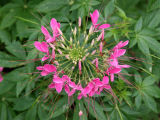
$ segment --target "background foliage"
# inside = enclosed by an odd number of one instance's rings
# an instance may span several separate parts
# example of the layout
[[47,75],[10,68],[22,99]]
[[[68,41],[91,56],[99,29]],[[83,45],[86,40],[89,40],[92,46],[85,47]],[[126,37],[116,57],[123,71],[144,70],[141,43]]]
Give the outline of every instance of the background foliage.
[[[159,86],[160,76],[160,16],[160,0],[43,0],[0,0],[0,66],[5,67],[3,74],[4,80],[0,84],[0,120],[62,120],[66,119],[71,120],[79,120],[77,119],[88,120],[96,119],[101,120],[117,120],[121,119],[128,120],[142,119],[146,120],[153,119],[157,120],[160,112],[160,90]],[[51,78],[40,77],[35,68],[40,62],[41,54],[34,48],[33,44],[35,40],[43,41],[43,37],[40,29],[41,25],[49,26],[50,19],[54,17],[62,24],[62,30],[66,35],[70,35],[70,25],[74,26],[77,22],[78,17],[81,16],[84,20],[87,19],[90,25],[90,18],[86,17],[97,8],[101,13],[99,22],[104,23],[110,23],[113,28],[106,32],[105,37],[105,41],[109,44],[115,44],[119,41],[129,39],[130,42],[127,55],[128,63],[133,67],[124,71],[126,82],[120,76],[114,84],[114,91],[118,99],[116,103],[113,103],[113,97],[105,93],[89,99],[76,100],[76,96],[68,100],[67,95],[63,93],[59,95],[54,91],[48,90],[47,87]],[[83,116],[79,118],[78,114],[79,110],[83,110]]]

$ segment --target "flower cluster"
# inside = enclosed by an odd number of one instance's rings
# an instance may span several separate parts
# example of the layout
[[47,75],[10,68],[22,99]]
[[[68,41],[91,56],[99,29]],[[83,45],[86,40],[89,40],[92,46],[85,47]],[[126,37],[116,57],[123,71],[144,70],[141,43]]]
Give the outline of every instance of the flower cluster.
[[[0,83],[1,81],[2,83],[3,78],[0,72]],[[0,67],[0,71],[1,73],[3,71],[3,67]]]
[[124,55],[126,50],[121,48],[124,47],[128,44],[128,41],[123,42],[121,41],[111,50],[107,50],[105,46],[104,35],[104,31],[110,27],[110,24],[102,24],[98,23],[99,13],[97,9],[92,13],[90,13],[92,24],[89,30],[82,32],[81,29],[81,18],[79,18],[78,28],[71,29],[71,33],[73,33],[69,38],[64,35],[60,29],[60,25],[55,18],[51,18],[50,26],[52,30],[52,37],[49,31],[42,25],[41,30],[45,38],[45,42],[41,42],[35,41],[34,45],[37,49],[45,54],[41,61],[45,62],[43,66],[37,66],[37,70],[41,71],[42,76],[50,75],[54,75],[51,83],[49,86],[50,89],[55,89],[59,93],[63,90],[71,97],[74,93],[78,92],[78,99],[81,99],[82,97],[93,96],[96,94],[100,94],[103,90],[107,90],[111,89],[109,82],[109,78],[112,83],[114,80],[114,75],[120,73],[122,68],[129,68],[129,65],[119,65],[118,58]]

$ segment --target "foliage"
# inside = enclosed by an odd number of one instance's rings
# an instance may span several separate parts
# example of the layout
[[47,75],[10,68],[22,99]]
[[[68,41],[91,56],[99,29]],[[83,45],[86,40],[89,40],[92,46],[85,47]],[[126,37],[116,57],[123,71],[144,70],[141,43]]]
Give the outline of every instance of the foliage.
[[[78,114],[81,109],[84,113],[80,119],[85,120],[94,120],[92,119],[104,120],[108,119],[115,120],[124,119],[122,120],[141,119],[147,120],[150,119],[157,119],[160,111],[160,90],[159,86],[160,72],[160,22],[160,0],[134,0],[29,0],[8,0],[0,3],[0,66],[4,68],[3,74],[4,79],[0,84],[0,120],[58,120],[71,119],[78,120],[79,118]],[[70,26],[75,26],[78,21],[79,15],[82,19],[83,23],[87,22],[91,23],[90,18],[85,17],[90,15],[88,14],[96,9],[100,10],[100,23],[109,23],[112,27],[105,34],[105,40],[107,44],[111,46],[122,40],[130,40],[127,56],[129,56],[125,62],[133,67],[123,71],[122,76],[117,76],[116,82],[113,85],[114,97],[105,92],[99,96],[95,96],[88,99],[77,100],[75,96],[69,98],[63,92],[59,95],[54,91],[47,89],[48,85],[52,79],[47,77],[41,77],[35,68],[40,63],[41,53],[40,55],[33,45],[34,41],[42,41],[43,37],[40,29],[41,25],[47,26],[51,18],[55,18],[62,23],[62,30],[66,35],[70,36]]]

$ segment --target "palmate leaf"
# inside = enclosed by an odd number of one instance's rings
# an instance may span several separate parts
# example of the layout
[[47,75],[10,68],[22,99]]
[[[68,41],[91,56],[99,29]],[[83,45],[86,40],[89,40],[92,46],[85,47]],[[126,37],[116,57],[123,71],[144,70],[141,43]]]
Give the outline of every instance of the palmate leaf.
[[106,115],[105,117],[104,111],[100,104],[94,100],[92,99],[87,99],[87,101],[83,100],[85,101],[83,101],[85,105],[87,110],[89,110],[89,113],[95,118],[99,120],[107,120]]
[[33,103],[34,102],[32,98],[27,98],[23,97],[25,98],[18,98],[14,101],[14,105],[13,109],[17,111],[23,111],[29,108],[30,108]]
[[135,99],[135,104],[137,108],[141,108],[140,107],[142,103],[142,99],[143,100],[146,106],[151,110],[155,112],[157,112],[157,105],[154,99],[154,97],[159,97],[159,93],[160,89],[158,90],[156,89],[154,90],[155,85],[153,85],[155,81],[155,77],[154,79],[153,76],[149,76],[147,77],[142,81],[140,85],[139,86],[139,82],[137,85],[138,89],[138,92],[136,91],[138,93]]
[[4,30],[0,30],[0,41],[6,44],[6,45],[10,43],[11,42],[11,38],[9,33],[8,32]]
[[44,1],[43,1],[36,6],[36,9],[38,12],[42,12],[46,13],[52,11],[57,10],[69,4],[68,0],[46,0]]
[[26,56],[25,50],[24,47],[19,43],[21,42],[15,41],[13,42],[6,47],[6,48],[9,52],[17,57],[17,58],[22,59],[24,60]]
[[17,60],[17,58],[13,56],[3,52],[0,52],[0,66],[5,67],[14,67],[24,65],[24,62]]
[[37,105],[34,105],[34,106],[30,108],[27,112],[25,116],[25,120],[36,120],[37,109]]

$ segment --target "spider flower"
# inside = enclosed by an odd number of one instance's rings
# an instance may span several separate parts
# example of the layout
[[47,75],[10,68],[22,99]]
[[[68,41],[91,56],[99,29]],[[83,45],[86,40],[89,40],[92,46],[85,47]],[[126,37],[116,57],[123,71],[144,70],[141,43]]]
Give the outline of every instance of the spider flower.
[[[53,77],[49,86],[48,87],[52,90],[56,90],[58,94],[64,91],[70,96],[76,94],[78,99],[80,99],[83,97],[91,97],[95,95],[100,95],[104,91],[108,91],[113,88],[111,88],[110,82],[114,82],[114,76],[120,73],[123,68],[129,68],[129,65],[124,65],[119,63],[119,58],[124,55],[126,51],[123,47],[127,45],[129,41],[124,41],[126,42],[120,41],[112,50],[108,50],[104,43],[104,36],[105,30],[110,27],[110,24],[102,24],[98,23],[99,13],[97,9],[92,13],[90,13],[92,24],[89,30],[88,28],[86,34],[80,30],[82,26],[81,25],[81,17],[79,20],[77,27],[71,30],[72,36],[65,36],[60,29],[60,25],[55,18],[51,19],[50,25],[52,29],[53,37],[48,33],[47,29],[42,26],[42,32],[45,38],[44,39],[48,42],[43,42],[41,43],[37,41],[34,44],[37,49],[42,52],[47,54],[45,56],[48,62],[42,66],[38,66],[37,69],[41,71],[41,75],[44,76],[51,75]],[[76,31],[79,30],[79,32]],[[48,51],[53,51],[51,52]]]

